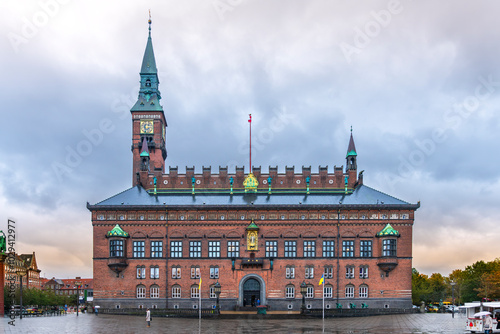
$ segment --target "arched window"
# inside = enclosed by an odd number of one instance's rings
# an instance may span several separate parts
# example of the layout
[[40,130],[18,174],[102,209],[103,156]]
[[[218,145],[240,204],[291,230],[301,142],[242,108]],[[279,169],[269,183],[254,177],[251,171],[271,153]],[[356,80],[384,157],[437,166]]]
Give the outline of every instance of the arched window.
[[144,265],[140,266],[137,266],[137,276],[135,276],[139,279],[145,279],[146,277],[146,269]]
[[181,298],[181,289],[180,285],[174,285],[172,288],[172,298]]
[[136,298],[146,298],[146,287],[143,285],[138,285],[136,289]]
[[160,290],[158,285],[152,285],[150,288],[150,298],[159,298],[159,290]]
[[199,285],[197,284],[195,284],[191,286],[191,298],[198,298],[200,297],[199,292],[200,294],[199,289]]
[[285,298],[295,298],[295,289],[294,285],[290,284],[285,287]]
[[359,288],[359,297],[362,298],[368,298],[368,286],[366,285],[361,285]]
[[159,266],[151,266],[150,269],[150,278],[155,279],[159,279]]
[[314,298],[314,286],[312,285],[307,285],[306,296],[304,297],[309,298]]
[[148,87],[151,87],[151,80],[149,79],[147,79],[145,84],[147,88]]
[[347,285],[345,289],[345,298],[354,298],[354,286],[352,285]]
[[331,284],[327,284],[323,286],[324,299],[325,298],[332,298],[333,296],[333,288]]
[[215,287],[216,286],[212,285],[210,287],[209,294],[210,292],[210,297],[208,298],[216,298]]

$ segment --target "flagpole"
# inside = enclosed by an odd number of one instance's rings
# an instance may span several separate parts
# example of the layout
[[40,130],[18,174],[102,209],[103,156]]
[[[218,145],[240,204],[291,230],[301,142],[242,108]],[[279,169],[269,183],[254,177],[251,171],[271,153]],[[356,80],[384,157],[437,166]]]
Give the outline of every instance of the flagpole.
[[201,281],[201,276],[200,274],[199,290],[199,319],[201,322],[201,285],[202,279]]
[[325,314],[325,283],[323,280],[323,299],[322,314],[323,320],[324,322]]
[[251,138],[252,140],[251,131],[251,114],[249,114],[249,121],[248,119],[250,131],[249,132],[250,151],[249,156],[250,169],[250,173],[252,173],[252,169],[251,154],[252,153],[251,150]]

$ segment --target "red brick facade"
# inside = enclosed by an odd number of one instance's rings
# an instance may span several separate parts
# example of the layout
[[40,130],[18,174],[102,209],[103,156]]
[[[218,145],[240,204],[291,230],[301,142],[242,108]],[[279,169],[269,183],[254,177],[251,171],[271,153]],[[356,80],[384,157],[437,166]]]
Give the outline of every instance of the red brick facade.
[[155,63],[149,38],[141,74],[141,89],[138,102],[132,111],[133,188],[94,205],[87,205],[92,212],[94,265],[94,304],[111,308],[121,307],[193,308],[198,306],[198,286],[201,277],[202,308],[215,306],[214,283],[219,282],[221,286],[220,302],[222,309],[232,309],[258,303],[268,305],[273,309],[300,309],[302,301],[300,285],[307,284],[306,307],[321,308],[323,287],[318,285],[323,273],[325,277],[325,300],[328,308],[367,305],[371,307],[411,307],[412,233],[415,211],[420,205],[407,203],[363,185],[363,174],[357,172],[357,155],[351,134],[345,168],[335,166],[332,173],[324,166],[313,172],[310,167],[302,167],[301,173],[295,173],[294,167],[285,167],[285,173],[279,173],[276,166],[263,173],[260,167],[253,167],[252,172],[259,184],[255,191],[243,185],[247,174],[242,166],[231,172],[225,167],[213,174],[210,167],[203,167],[200,173],[188,167],[185,174],[179,174],[176,166],[164,174],[166,151],[164,136],[166,122],[162,107],[145,104],[155,92],[148,91],[147,80],[157,80],[156,68],[144,70],[145,63]]

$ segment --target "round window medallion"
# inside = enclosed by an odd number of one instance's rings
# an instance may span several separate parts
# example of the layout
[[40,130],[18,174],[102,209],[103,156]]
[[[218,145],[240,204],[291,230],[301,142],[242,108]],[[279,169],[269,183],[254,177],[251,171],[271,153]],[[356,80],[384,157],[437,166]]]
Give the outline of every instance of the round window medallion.
[[168,184],[168,180],[164,180],[163,182],[165,185]]
[[329,184],[333,184],[334,182],[331,178],[329,181]]
[[296,180],[296,183],[299,184],[301,183],[301,180]]

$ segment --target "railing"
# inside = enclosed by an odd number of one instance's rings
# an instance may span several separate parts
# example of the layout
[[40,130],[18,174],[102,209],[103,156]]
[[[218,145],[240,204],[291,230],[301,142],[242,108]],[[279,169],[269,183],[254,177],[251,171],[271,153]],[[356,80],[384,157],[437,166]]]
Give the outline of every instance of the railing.
[[[153,317],[199,317],[199,309],[150,309],[151,315]],[[100,308],[98,312],[100,314],[127,315],[138,315],[145,316],[146,310],[145,308],[141,309],[133,308],[124,308],[116,309]],[[213,317],[218,315],[218,311],[213,309],[201,309],[202,317]]]
[[[417,309],[401,308],[350,308],[342,309],[337,308],[333,309],[324,309],[325,316],[331,317],[335,317],[364,316],[385,315],[394,314],[406,314],[417,313]],[[317,316],[322,317],[323,309],[306,309],[304,313],[306,315]]]

